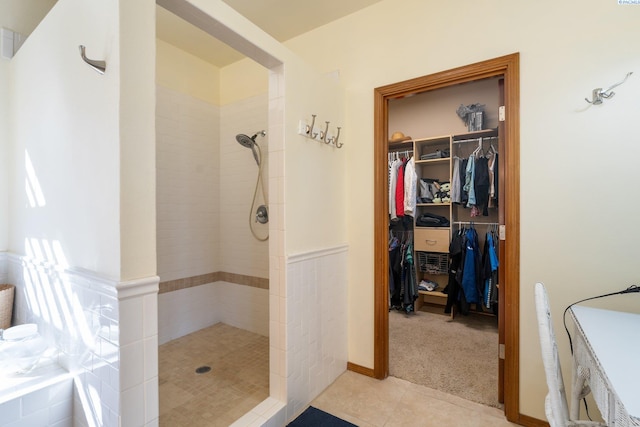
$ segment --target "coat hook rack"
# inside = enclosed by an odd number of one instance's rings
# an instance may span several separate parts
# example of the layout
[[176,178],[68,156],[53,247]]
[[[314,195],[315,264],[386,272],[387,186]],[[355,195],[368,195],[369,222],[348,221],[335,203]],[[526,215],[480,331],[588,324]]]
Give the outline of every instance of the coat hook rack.
[[106,62],[101,60],[94,60],[87,58],[86,54],[85,53],[85,48],[84,44],[79,46],[81,58],[90,66],[96,71],[101,74],[104,74],[106,70]]
[[298,130],[298,134],[306,137],[329,145],[332,144],[337,148],[341,148],[344,144],[339,142],[341,127],[337,127],[337,131],[335,135],[332,135],[329,130],[329,121],[325,121],[324,129],[320,129],[315,127],[317,114],[312,114],[311,124],[308,126],[304,120],[299,120]]
[[328,143],[334,143],[337,148],[343,148],[341,147],[345,144],[337,142],[339,141],[339,139],[341,127],[337,127],[337,133],[335,137],[330,138],[331,141]]
[[314,133],[314,128],[316,117],[316,116],[314,113],[312,116],[312,121],[310,126],[306,126],[306,132],[307,136],[313,139],[315,139],[318,134],[319,133]]
[[325,129],[323,133],[322,131],[320,135],[322,141],[328,144],[331,141],[327,141],[327,138],[329,126],[329,121],[325,121]]
[[604,99],[608,99],[614,96],[615,94],[612,89],[626,82],[626,81],[633,72],[628,72],[623,80],[611,86],[607,89],[603,91],[602,88],[593,89],[592,94],[592,100],[585,98],[587,102],[594,105],[598,105],[602,104]]

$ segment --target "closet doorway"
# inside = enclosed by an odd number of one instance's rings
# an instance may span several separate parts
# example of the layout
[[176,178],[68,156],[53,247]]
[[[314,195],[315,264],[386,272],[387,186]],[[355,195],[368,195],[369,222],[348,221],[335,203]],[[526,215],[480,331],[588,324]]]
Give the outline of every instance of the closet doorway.
[[505,56],[401,82],[374,89],[374,135],[375,249],[375,287],[374,364],[373,375],[381,380],[389,375],[389,239],[388,156],[390,132],[402,129],[389,129],[389,103],[393,100],[488,79],[499,79],[501,115],[506,119],[499,121],[498,130],[500,137],[499,183],[500,199],[499,211],[500,237],[499,243],[500,265],[498,282],[500,289],[498,316],[499,349],[495,352],[499,359],[498,398],[504,405],[504,411],[508,421],[517,422],[519,416],[519,101],[519,53]]

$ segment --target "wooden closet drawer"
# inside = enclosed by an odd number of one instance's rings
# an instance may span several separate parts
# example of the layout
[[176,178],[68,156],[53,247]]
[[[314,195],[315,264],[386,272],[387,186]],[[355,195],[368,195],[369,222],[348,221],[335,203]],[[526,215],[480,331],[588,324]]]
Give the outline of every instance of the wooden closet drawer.
[[420,228],[414,228],[414,243],[416,251],[435,252],[449,252],[449,245],[450,241],[448,228],[444,229]]

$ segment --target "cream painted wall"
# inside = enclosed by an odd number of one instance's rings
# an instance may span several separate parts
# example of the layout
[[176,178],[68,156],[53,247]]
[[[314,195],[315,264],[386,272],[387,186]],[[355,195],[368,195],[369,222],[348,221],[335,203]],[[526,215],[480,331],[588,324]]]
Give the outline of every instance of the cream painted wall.
[[[9,251],[28,255],[63,266],[79,267],[111,277],[120,277],[119,178],[119,94],[120,76],[118,72],[118,4],[112,2],[90,5],[78,0],[60,0],[26,41],[10,64],[10,79],[11,165],[9,231]],[[89,57],[106,58],[110,67],[103,77],[82,62],[78,50],[78,44],[86,44]],[[25,182],[30,190],[25,193]]]
[[[162,86],[198,98],[215,105],[225,105],[266,93],[268,89],[268,75],[263,66],[249,58],[242,59],[221,69],[162,40],[156,38],[157,54],[157,71],[156,82]],[[186,80],[184,76],[190,76]]]
[[160,39],[156,39],[157,54],[156,59],[156,80],[157,84],[172,90],[192,96],[214,105],[220,105],[220,69]]
[[[155,15],[148,12],[154,5],[154,1],[116,3],[95,7],[72,0],[58,1],[10,63],[10,110],[13,172],[9,195],[10,215],[9,250],[64,265],[83,268],[111,277],[128,279],[155,275],[154,130],[154,37]],[[107,60],[107,71],[102,77],[79,60],[78,47],[86,44],[88,57]],[[30,189],[25,192],[25,181]],[[119,46],[121,38],[127,41]]]
[[8,159],[10,151],[9,146],[9,140],[10,136],[9,127],[9,102],[8,98],[9,94],[9,61],[0,59],[0,252],[6,251],[8,247],[8,226],[9,204],[9,164]]
[[246,58],[224,67],[220,71],[220,105],[225,105],[267,93],[268,89],[268,74],[263,66],[248,58]]
[[35,1],[13,0],[3,0],[0,3],[0,26],[7,28],[24,35],[29,35],[37,26],[42,19],[55,4],[58,0],[41,0]]
[[498,111],[499,97],[498,78],[457,86],[449,87],[399,99],[389,99],[388,113],[389,139],[394,131],[401,131],[406,135],[416,139],[446,135],[466,133],[468,129],[464,121],[459,118],[456,111],[461,104],[466,105],[477,103],[484,105],[483,124],[483,129],[498,128]]
[[[479,2],[425,2],[421,0],[387,0],[287,42],[286,46],[323,71],[339,70],[347,91],[345,127],[351,135],[345,146],[348,158],[348,239],[350,244],[349,285],[349,361],[372,368],[373,362],[373,91],[376,87],[520,51],[521,89],[521,191],[520,412],[544,420],[544,396],[546,392],[533,306],[533,282],[543,280],[549,289],[565,374],[570,375],[570,357],[567,341],[562,334],[561,315],[564,307],[577,299],[621,289],[637,281],[634,244],[640,236],[640,230],[629,222],[640,206],[628,189],[640,176],[635,160],[640,153],[635,126],[639,111],[640,76],[640,45],[634,42],[640,35],[640,6],[618,6],[615,1],[513,2],[490,0]],[[584,100],[595,87],[606,87],[622,79],[629,70],[637,72],[603,105],[589,108]],[[639,311],[637,294],[599,302],[599,306],[624,308]]]
[[[9,179],[8,163],[10,134],[9,105],[9,68],[10,60],[0,58],[0,190],[0,251],[6,251],[8,247]],[[44,0],[36,2],[27,2],[20,0],[2,0],[0,4],[0,27],[7,28],[24,35],[30,34],[54,4],[57,0]]]
[[[346,145],[354,144],[351,138],[355,135],[344,122],[344,95],[339,82],[316,73],[291,71],[286,73],[285,84],[285,92],[288,96],[287,111],[285,118],[285,127],[288,132],[285,156],[285,213],[287,229],[287,254],[295,254],[345,244],[348,240],[345,212],[347,201],[346,185],[347,177],[347,154]],[[311,140],[296,133],[299,119],[311,124],[311,114],[316,114],[317,126],[324,126],[324,121],[329,121],[329,131],[335,135],[337,126],[341,126],[340,142],[345,144],[341,149],[315,140]]]
[[156,275],[155,139],[155,58],[156,54],[155,37],[155,0],[134,1],[119,0],[118,33],[120,62],[113,61],[120,73],[119,100],[119,142],[120,154],[119,158],[120,184],[120,239],[121,263],[120,278],[124,280],[147,277]]

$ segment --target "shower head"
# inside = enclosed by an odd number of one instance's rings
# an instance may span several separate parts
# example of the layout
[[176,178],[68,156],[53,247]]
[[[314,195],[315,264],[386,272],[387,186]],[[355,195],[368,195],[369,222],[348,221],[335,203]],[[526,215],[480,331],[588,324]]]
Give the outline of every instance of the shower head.
[[244,134],[240,134],[236,135],[236,139],[238,143],[247,148],[251,148],[255,160],[258,166],[260,164],[260,160],[258,154],[256,150],[256,144],[255,140],[258,135],[262,136],[266,136],[266,130],[261,130],[250,137]]
[[254,146],[255,142],[255,138],[257,134],[252,137],[250,137],[244,134],[237,134],[236,137],[237,142],[241,144],[243,146],[247,148],[251,148]]

